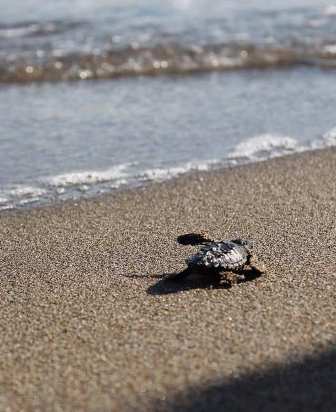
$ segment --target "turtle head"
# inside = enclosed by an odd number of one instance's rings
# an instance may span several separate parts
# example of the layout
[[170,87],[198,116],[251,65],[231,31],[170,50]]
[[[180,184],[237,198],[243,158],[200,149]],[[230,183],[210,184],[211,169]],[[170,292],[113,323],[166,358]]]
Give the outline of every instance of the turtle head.
[[253,249],[253,242],[252,240],[244,239],[239,239],[241,238],[232,240],[232,242],[238,245],[245,247],[247,251],[251,253]]

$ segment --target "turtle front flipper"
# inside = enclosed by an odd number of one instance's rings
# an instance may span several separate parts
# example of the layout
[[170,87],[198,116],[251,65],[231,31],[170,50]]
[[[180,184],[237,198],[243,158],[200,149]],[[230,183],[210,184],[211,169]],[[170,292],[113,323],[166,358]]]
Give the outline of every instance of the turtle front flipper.
[[266,272],[266,268],[263,262],[262,262],[254,256],[252,256],[254,255],[250,256],[247,262],[246,266],[250,267],[251,270],[258,276],[263,274]]

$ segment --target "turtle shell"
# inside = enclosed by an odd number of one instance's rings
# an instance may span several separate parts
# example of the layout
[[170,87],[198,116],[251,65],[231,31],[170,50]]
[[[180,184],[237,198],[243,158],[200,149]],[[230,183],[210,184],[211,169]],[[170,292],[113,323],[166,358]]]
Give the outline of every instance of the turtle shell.
[[225,241],[216,242],[212,242],[205,245],[195,254],[188,258],[187,261],[188,266],[196,266],[210,269],[225,270],[239,270],[246,264],[249,254],[245,246],[226,239]]

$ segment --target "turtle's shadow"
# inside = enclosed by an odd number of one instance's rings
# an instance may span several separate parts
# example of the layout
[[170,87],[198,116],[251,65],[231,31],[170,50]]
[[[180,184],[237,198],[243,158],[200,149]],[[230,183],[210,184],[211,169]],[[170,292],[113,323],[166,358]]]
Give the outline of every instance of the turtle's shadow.
[[[232,286],[225,284],[220,284],[220,277],[215,274],[210,274],[207,276],[203,275],[191,275],[185,278],[179,280],[171,278],[175,275],[179,275],[184,272],[177,273],[163,273],[163,278],[147,289],[147,293],[151,295],[165,295],[193,289],[231,289]],[[246,283],[254,280],[260,277],[263,274],[259,270],[252,268],[244,270],[241,272],[245,277],[245,279],[238,281],[238,284]]]

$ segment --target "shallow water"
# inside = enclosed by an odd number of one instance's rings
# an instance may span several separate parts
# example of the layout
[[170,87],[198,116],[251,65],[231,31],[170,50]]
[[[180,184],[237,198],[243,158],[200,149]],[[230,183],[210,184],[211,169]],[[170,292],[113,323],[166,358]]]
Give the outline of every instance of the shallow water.
[[111,1],[75,0],[69,10],[68,2],[14,1],[8,4],[0,0],[0,201],[0,209],[5,209],[97,194],[125,185],[136,185],[149,180],[161,180],[192,169],[204,169],[264,159],[335,144],[336,72],[333,68],[336,58],[336,8],[328,1],[266,1],[245,2],[223,1],[209,7],[208,2],[200,0],[168,1]]

